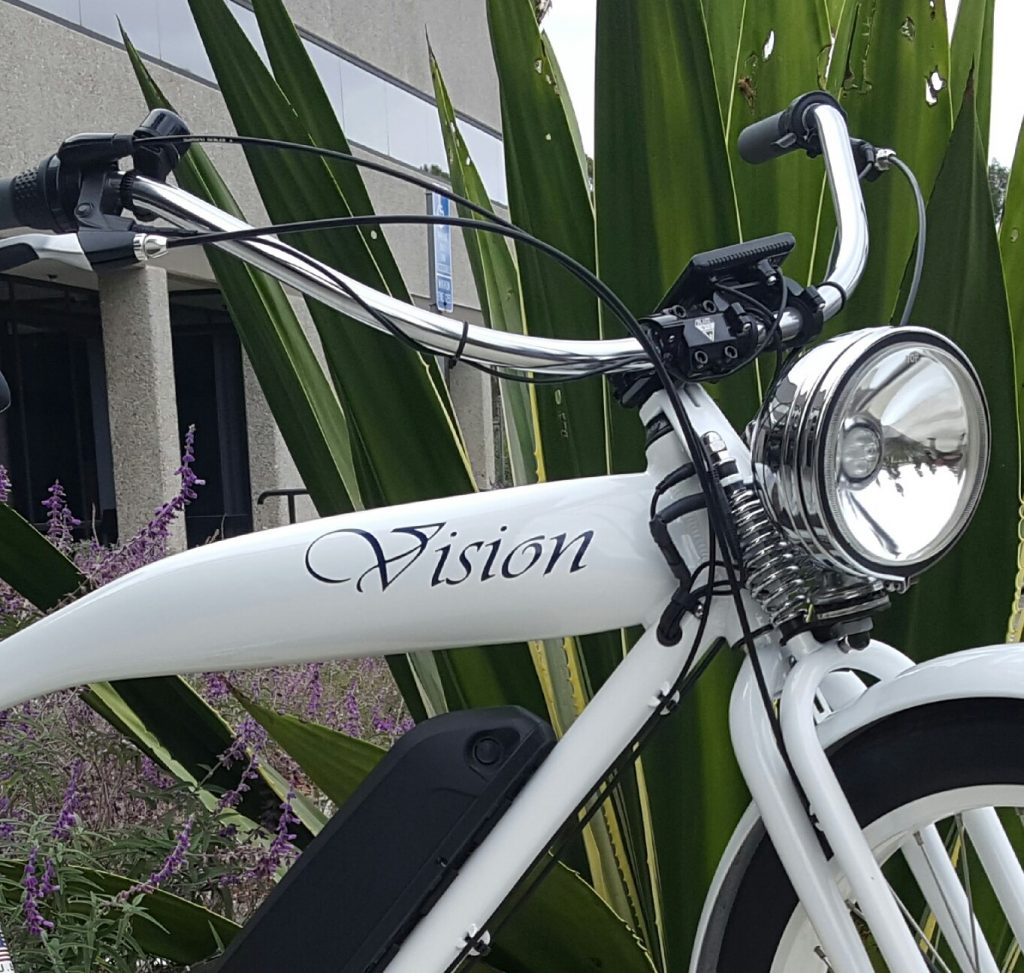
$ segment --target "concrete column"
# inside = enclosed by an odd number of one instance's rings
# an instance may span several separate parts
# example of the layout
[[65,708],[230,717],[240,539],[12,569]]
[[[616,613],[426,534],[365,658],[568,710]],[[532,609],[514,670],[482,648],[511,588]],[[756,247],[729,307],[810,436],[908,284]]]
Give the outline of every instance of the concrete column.
[[[177,494],[180,485],[174,473],[181,462],[166,272],[158,267],[143,267],[100,278],[99,287],[119,536],[123,542],[148,523],[156,509]],[[180,550],[185,548],[184,522],[179,518],[170,535],[169,550]]]
[[[288,503],[284,497],[268,497],[263,504],[257,504],[257,500],[264,491],[303,488],[303,481],[279,429],[249,361],[243,354],[243,368],[246,408],[254,530],[258,530],[286,525],[290,522]],[[309,497],[303,496],[295,499],[296,522],[316,519],[317,513]]]
[[493,488],[496,478],[495,436],[493,420],[494,412],[493,389],[491,377],[476,369],[463,365],[455,364],[449,368],[449,388],[458,421],[463,433],[473,473],[478,487],[483,490]]
[[[256,501],[264,491],[304,488],[304,484],[282,434],[277,425],[265,396],[243,348],[243,368],[254,529],[258,530],[286,525],[290,522],[288,501],[283,497],[268,498],[260,505]],[[288,294],[289,300],[322,367],[325,367],[322,349],[314,324],[303,299],[295,294]],[[318,514],[308,495],[295,498],[295,520],[300,522],[316,519]]]

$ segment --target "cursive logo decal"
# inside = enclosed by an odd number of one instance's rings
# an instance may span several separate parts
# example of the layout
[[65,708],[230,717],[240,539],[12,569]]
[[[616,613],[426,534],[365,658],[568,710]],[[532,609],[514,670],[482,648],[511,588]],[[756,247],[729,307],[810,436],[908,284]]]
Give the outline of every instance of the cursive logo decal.
[[312,577],[327,584],[353,583],[357,591],[385,590],[422,561],[423,567],[409,576],[418,576],[431,587],[459,585],[469,581],[485,582],[494,578],[515,579],[531,572],[548,575],[561,567],[570,575],[586,568],[584,558],[594,537],[594,530],[586,530],[570,539],[567,533],[531,536],[512,545],[506,535],[508,525],[499,527],[498,536],[489,540],[460,541],[458,530],[446,530],[446,521],[395,528],[383,533],[354,528],[343,528],[323,534],[310,544],[305,557],[306,568]]

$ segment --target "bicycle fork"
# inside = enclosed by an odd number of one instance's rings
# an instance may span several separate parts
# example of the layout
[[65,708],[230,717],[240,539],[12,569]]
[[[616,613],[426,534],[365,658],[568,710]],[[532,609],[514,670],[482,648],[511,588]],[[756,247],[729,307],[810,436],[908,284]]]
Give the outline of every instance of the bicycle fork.
[[[809,637],[798,636],[788,642],[784,655],[773,637],[761,638],[756,647],[772,695],[778,699],[781,730],[790,768],[780,754],[749,658],[744,664],[733,691],[730,707],[730,729],[736,757],[770,838],[821,943],[825,960],[833,973],[872,973],[872,966],[850,912],[853,908],[865,920],[889,969],[926,973],[926,944],[915,937],[834,774],[815,727],[819,699],[836,708],[863,693],[865,685],[850,669],[886,681],[914,665],[905,655],[877,641],[864,650],[848,653],[835,645],[823,647]],[[932,909],[937,923],[960,967],[980,973],[999,973],[937,828],[929,825],[906,840],[899,848]],[[965,812],[962,824],[1005,909],[1016,937],[1024,933],[1024,874],[1008,847],[1008,839],[993,808]],[[845,899],[835,879],[838,873],[846,877],[849,899]],[[828,862],[820,837],[834,853],[834,863]]]

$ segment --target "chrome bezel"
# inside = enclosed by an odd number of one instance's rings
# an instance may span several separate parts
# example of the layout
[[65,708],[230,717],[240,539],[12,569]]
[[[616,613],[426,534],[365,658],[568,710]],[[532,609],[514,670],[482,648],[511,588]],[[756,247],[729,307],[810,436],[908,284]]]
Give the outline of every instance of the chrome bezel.
[[[902,585],[937,561],[963,533],[978,505],[992,448],[989,409],[976,371],[958,346],[943,335],[923,327],[878,327],[844,334],[825,342],[797,361],[780,379],[756,420],[751,441],[755,485],[770,513],[789,538],[798,541],[817,561],[836,570]],[[976,389],[984,414],[984,439],[979,474],[958,528],[949,535],[944,546],[926,557],[893,563],[880,562],[855,549],[832,511],[825,479],[827,432],[836,420],[834,413],[848,384],[868,362],[887,347],[899,344],[938,347],[961,367]]]

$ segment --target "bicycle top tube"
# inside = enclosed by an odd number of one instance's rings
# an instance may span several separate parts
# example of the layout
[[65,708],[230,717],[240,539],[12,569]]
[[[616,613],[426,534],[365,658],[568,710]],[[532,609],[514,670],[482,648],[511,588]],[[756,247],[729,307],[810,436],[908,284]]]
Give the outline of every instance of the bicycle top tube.
[[[594,341],[551,339],[499,331],[475,325],[408,304],[365,285],[279,241],[239,240],[217,243],[219,247],[286,284],[381,331],[381,323],[347,292],[346,287],[375,311],[390,318],[409,338],[445,356],[459,352],[460,357],[481,364],[551,375],[574,375],[599,369],[640,370],[650,365],[638,342],[634,338]],[[861,278],[868,255],[868,230],[866,212],[845,118],[839,109],[823,103],[813,109],[837,219],[837,242],[835,263],[822,286],[825,319],[836,315]],[[131,197],[139,207],[154,212],[180,228],[210,231],[243,230],[249,225],[182,190],[139,175],[131,181]],[[784,337],[800,328],[800,315],[786,310],[779,325]]]

